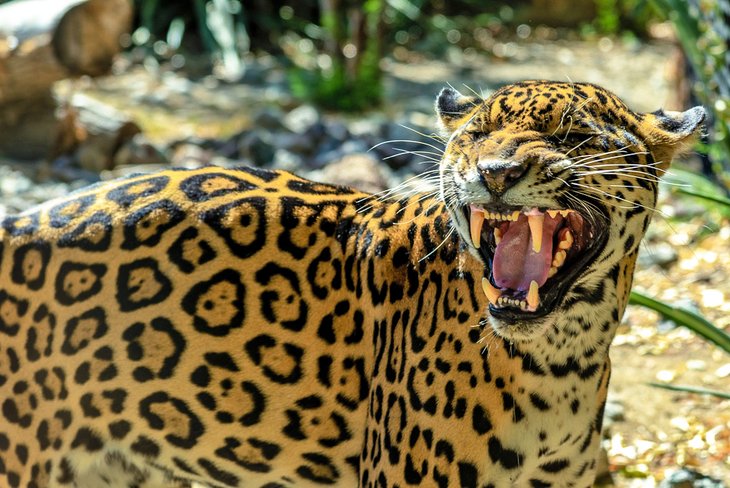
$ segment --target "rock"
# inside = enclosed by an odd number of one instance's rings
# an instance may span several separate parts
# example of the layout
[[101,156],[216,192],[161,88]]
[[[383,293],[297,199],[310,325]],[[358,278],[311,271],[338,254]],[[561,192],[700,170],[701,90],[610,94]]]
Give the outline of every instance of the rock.
[[133,164],[156,163],[166,163],[168,161],[164,153],[151,142],[147,138],[144,134],[136,134],[131,140],[127,141],[118,149],[114,155],[114,166]]
[[[385,143],[379,145],[374,149],[388,164],[392,168],[396,169],[417,164],[430,159],[438,158],[437,154],[431,154],[437,151],[431,146],[436,144],[426,136],[422,136],[418,133],[430,133],[429,129],[409,125],[407,121],[402,122],[389,122],[386,127]],[[423,150],[423,154],[418,152]]]
[[728,488],[722,481],[710,477],[688,468],[681,468],[669,475],[657,486],[660,488]]
[[362,116],[348,122],[348,128],[353,137],[361,138],[372,137],[380,141],[384,140],[386,133],[385,132],[388,120],[384,115],[380,114],[368,116]]
[[347,127],[344,123],[337,121],[333,121],[325,124],[325,132],[327,137],[335,140],[340,142],[344,142],[348,140],[350,136],[350,133]]
[[332,144],[321,149],[315,157],[311,160],[309,162],[308,166],[316,169],[322,168],[341,159],[347,155],[359,153],[364,153],[368,152],[368,148],[365,143],[356,139],[347,141],[342,144]]
[[301,134],[308,133],[314,126],[322,125],[321,121],[321,117],[318,111],[310,105],[302,105],[292,110],[283,117],[283,125],[292,132]]
[[284,149],[277,149],[270,162],[267,166],[277,169],[293,172],[299,172],[305,165],[304,159],[299,155]]
[[279,132],[274,135],[273,139],[277,147],[296,154],[305,155],[310,155],[315,151],[317,141],[307,135],[307,134],[291,132]]
[[625,420],[625,409],[624,404],[617,400],[609,398],[605,404],[604,415],[604,425],[608,426],[613,423],[620,422]]
[[198,144],[186,142],[180,142],[170,147],[170,164],[174,167],[182,167],[189,168],[190,164],[201,163],[209,163],[213,155],[211,151],[205,149]]
[[282,130],[284,127],[282,120],[284,117],[283,111],[275,107],[267,107],[255,115],[252,120],[252,127],[256,129]]
[[265,166],[271,164],[272,160],[277,148],[271,133],[263,130],[251,130],[243,133],[238,137],[238,157],[247,159],[257,166]]
[[363,191],[374,193],[382,191],[390,186],[390,176],[387,166],[380,164],[375,158],[368,154],[360,153],[346,155],[339,160],[326,166],[316,177],[321,181],[329,183],[353,187]]
[[649,267],[653,265],[656,265],[663,269],[669,269],[678,259],[678,254],[672,245],[662,242],[663,243],[648,244],[640,249],[638,260],[639,265],[643,267]]

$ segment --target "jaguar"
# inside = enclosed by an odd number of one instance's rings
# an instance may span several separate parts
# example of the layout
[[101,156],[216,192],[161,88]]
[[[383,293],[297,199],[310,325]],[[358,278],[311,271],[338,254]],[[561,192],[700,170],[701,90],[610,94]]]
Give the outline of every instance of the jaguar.
[[639,245],[656,205],[658,183],[674,154],[686,147],[701,129],[705,113],[701,106],[681,112],[634,113],[611,92],[589,83],[528,81],[505,86],[486,98],[446,88],[437,96],[436,111],[445,146],[439,160],[437,191],[382,198],[345,187],[312,182],[288,173],[248,167],[169,170],[102,183],[3,219],[0,234],[0,483],[3,487],[407,487],[592,487],[610,370],[608,348],[626,307]]

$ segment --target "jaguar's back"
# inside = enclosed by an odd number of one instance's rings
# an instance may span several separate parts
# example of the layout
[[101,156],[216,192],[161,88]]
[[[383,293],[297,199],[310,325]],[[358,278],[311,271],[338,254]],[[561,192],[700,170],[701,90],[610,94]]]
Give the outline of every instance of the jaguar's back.
[[[354,190],[309,182],[289,174],[250,169],[170,171],[102,184],[3,221],[0,269],[0,486],[61,486],[283,486],[591,486],[609,371],[607,348],[626,301],[636,250],[655,199],[658,157],[692,133],[701,119],[698,111],[677,116],[633,114],[599,87],[538,82],[504,89],[485,101],[470,100],[447,90],[438,103],[444,127],[452,134],[442,161],[442,198],[420,195],[384,203]],[[622,190],[595,164],[628,142],[637,147],[612,165],[624,170]],[[576,143],[565,130],[566,106],[577,127],[591,127],[597,140]],[[593,94],[595,105],[569,103],[578,92]],[[636,203],[630,211],[617,208],[617,200]],[[593,163],[592,181],[580,175]],[[577,189],[586,184],[599,191],[593,194]]]

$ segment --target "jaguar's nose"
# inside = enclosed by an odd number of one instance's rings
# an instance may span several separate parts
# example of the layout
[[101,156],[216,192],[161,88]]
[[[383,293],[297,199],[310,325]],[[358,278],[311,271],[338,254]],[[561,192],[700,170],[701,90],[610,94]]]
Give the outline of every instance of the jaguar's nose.
[[501,195],[508,189],[517,183],[527,170],[527,165],[523,162],[498,160],[480,159],[477,164],[477,168],[481,178],[486,187],[492,194]]

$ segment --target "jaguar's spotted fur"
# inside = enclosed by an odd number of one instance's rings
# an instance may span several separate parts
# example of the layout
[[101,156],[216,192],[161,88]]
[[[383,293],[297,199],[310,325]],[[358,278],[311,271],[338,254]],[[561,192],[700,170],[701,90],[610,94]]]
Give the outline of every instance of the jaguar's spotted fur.
[[[440,486],[444,487],[591,486],[609,372],[608,347],[627,300],[636,253],[656,199],[657,181],[675,149],[695,132],[704,115],[700,108],[677,114],[636,114],[606,90],[587,84],[528,82],[505,87],[484,101],[444,89],[436,105],[449,138],[443,158],[440,200],[419,195],[383,203],[352,189],[309,182],[290,174],[253,169],[169,171],[102,184],[4,220],[0,237],[0,485],[10,487],[158,487],[163,486],[278,487],[331,485],[346,487]],[[563,249],[565,262],[548,278],[550,260]]]

